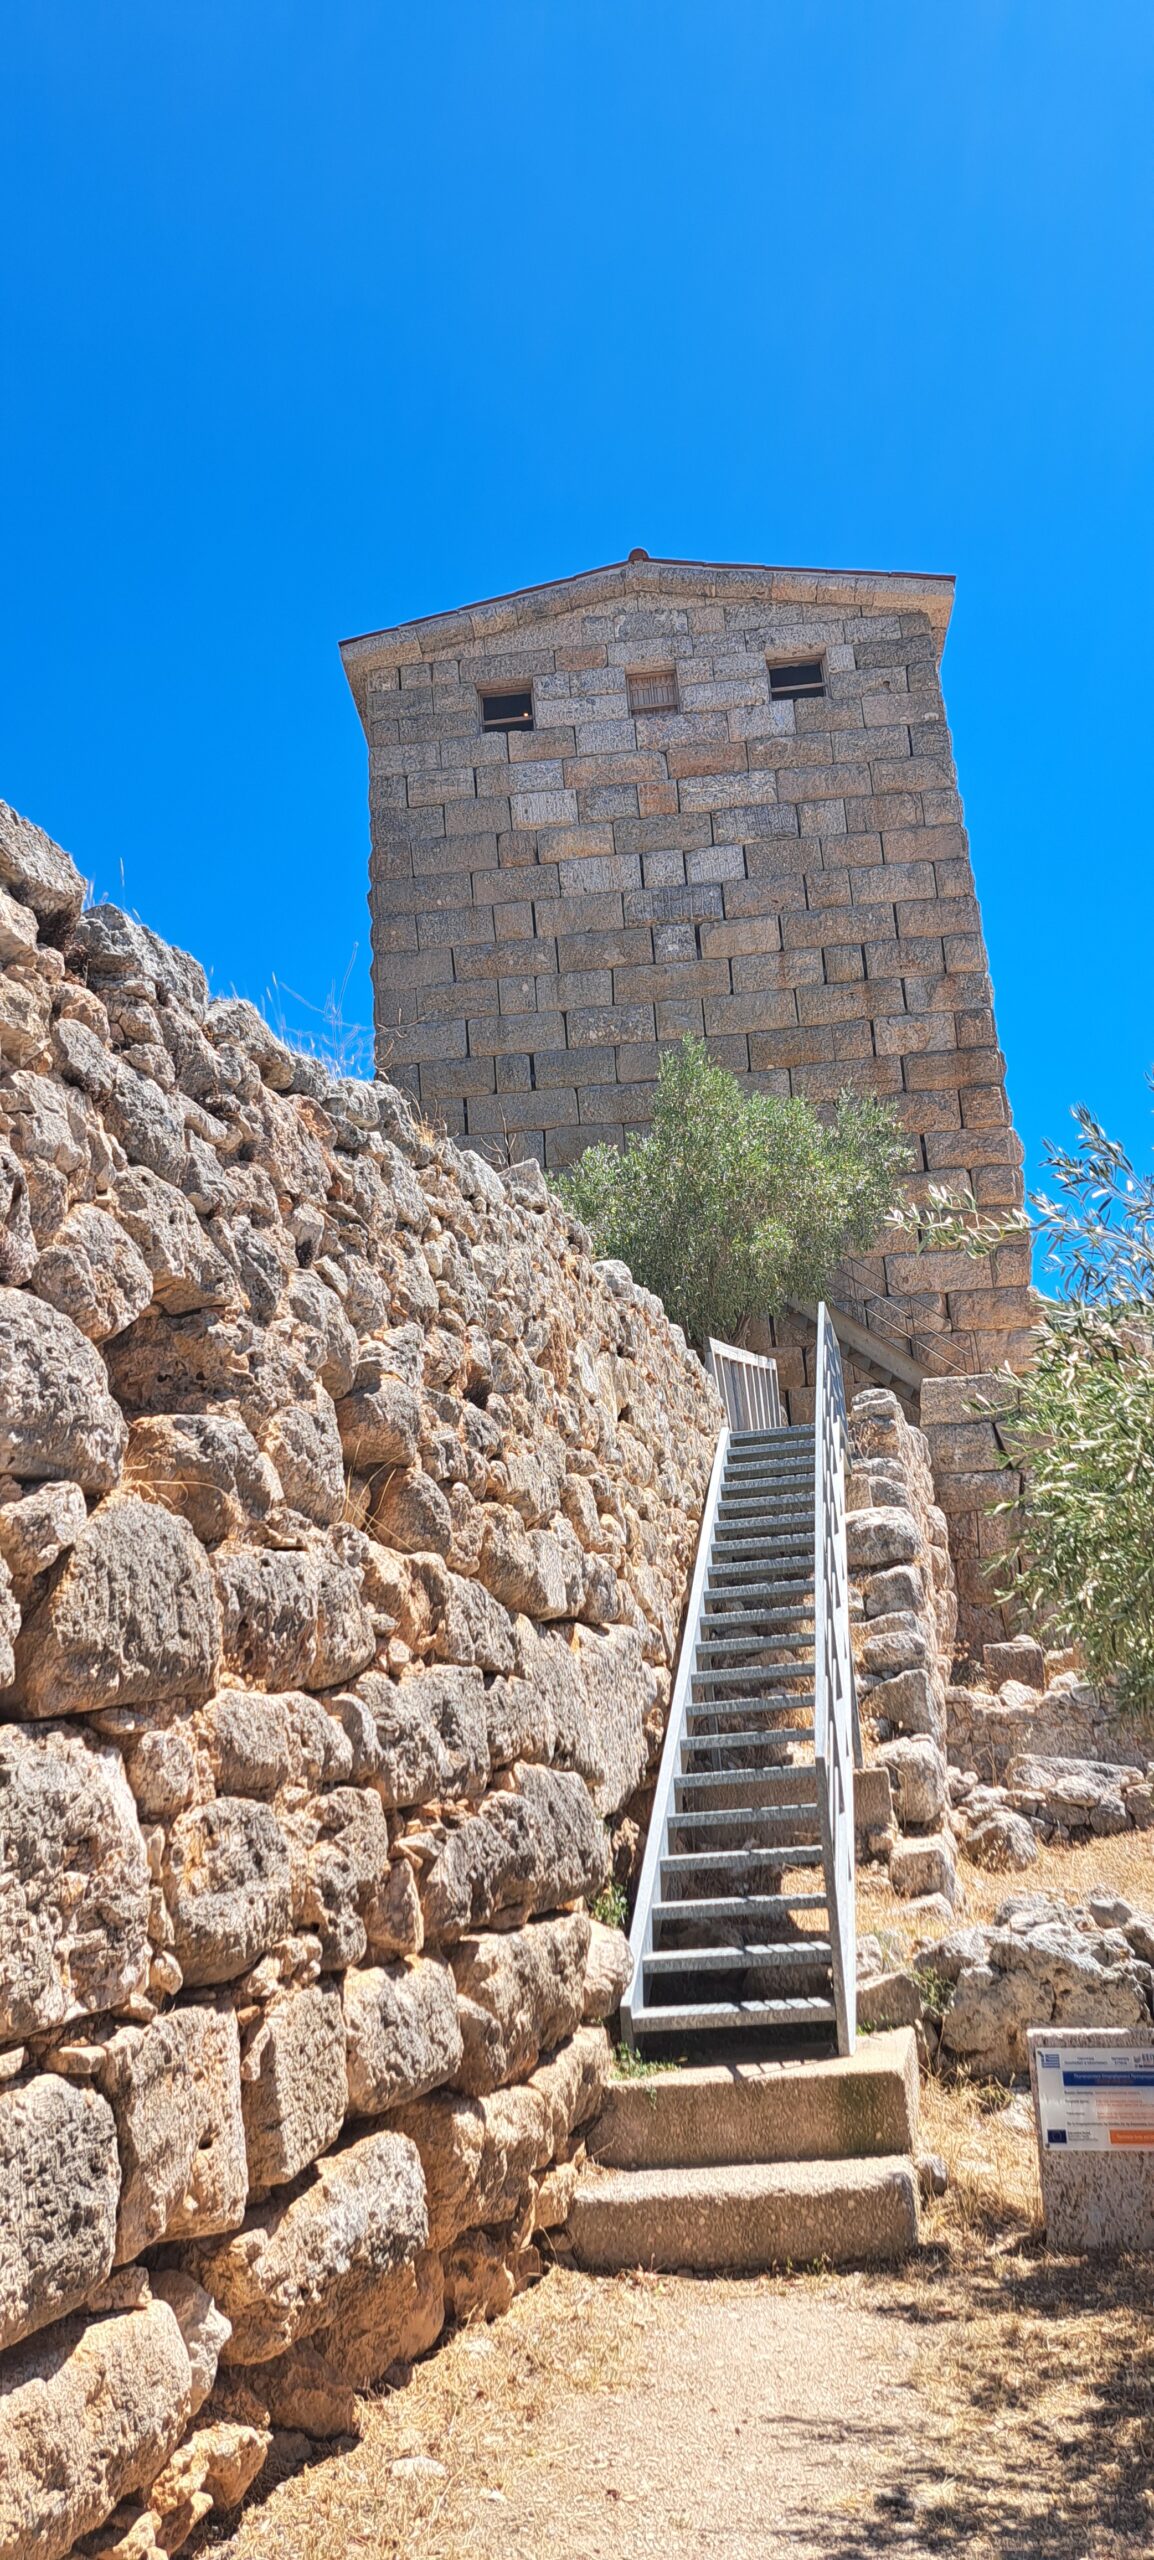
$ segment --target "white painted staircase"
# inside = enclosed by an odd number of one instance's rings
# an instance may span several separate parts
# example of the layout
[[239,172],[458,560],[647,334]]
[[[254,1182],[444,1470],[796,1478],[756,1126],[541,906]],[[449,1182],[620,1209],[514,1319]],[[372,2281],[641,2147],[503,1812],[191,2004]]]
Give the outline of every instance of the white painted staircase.
[[[772,1364],[714,1343],[709,1354],[729,1414],[712,1473],[631,1936],[635,1972],[622,2011],[623,2036],[644,2074],[615,2082],[590,2142],[598,2165],[578,2184],[568,2228],[574,2255],[589,2268],[733,2269],[897,2259],[918,2240],[918,2184],[913,2162],[919,2071],[911,2029],[856,2047],[853,1771],[862,1761],[850,1642],[845,1533],[846,1415],[837,1340],[824,1308],[819,1309],[814,1427],[781,1428]],[[675,2062],[646,2076],[644,2062]]]
[[[621,2014],[625,2041],[652,2055],[686,2051],[687,2040],[725,2036],[746,2049],[853,2050],[855,1970],[853,1768],[860,1751],[850,1645],[844,1519],[845,1408],[836,1338],[823,1308],[819,1311],[817,1406],[814,1427],[727,1427],[721,1435],[705,1509],[683,1643],[631,1936],[635,1974]],[[711,1344],[712,1363],[731,1413],[749,1414],[751,1357]]]

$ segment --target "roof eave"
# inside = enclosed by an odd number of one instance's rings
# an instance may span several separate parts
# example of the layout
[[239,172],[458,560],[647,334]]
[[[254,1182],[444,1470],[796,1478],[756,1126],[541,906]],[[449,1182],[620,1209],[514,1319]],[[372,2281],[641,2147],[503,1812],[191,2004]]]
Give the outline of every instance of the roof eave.
[[446,654],[456,642],[500,638],[511,631],[554,618],[557,614],[645,595],[654,601],[688,591],[703,601],[752,601],[824,609],[848,605],[859,611],[925,611],[941,654],[952,609],[955,581],[951,574],[827,569],[645,558],[629,559],[346,639],[340,645],[342,662],[362,720],[366,710],[368,678],[372,672]]

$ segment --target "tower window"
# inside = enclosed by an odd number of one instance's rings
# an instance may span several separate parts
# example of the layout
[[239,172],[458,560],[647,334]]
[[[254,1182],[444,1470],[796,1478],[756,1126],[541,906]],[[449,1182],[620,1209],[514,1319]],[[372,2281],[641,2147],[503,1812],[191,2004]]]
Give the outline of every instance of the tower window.
[[635,673],[627,675],[628,708],[631,714],[668,711],[676,712],[678,708],[678,692],[676,669],[669,668]]
[[786,701],[822,697],[825,693],[824,670],[822,659],[769,665],[770,699]]
[[532,730],[534,726],[533,699],[531,688],[513,690],[483,691],[480,696],[483,731]]

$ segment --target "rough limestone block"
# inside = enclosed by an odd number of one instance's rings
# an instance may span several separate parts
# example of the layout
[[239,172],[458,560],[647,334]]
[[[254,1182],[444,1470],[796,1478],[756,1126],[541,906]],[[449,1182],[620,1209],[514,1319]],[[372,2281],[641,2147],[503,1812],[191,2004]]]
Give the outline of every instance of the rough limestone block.
[[408,1962],[348,1971],[343,1980],[343,1996],[347,2050],[349,2109],[354,2116],[377,2115],[405,2100],[418,2097],[458,2076],[462,2054],[462,2037],[454,1975],[448,1964],[431,1957]]
[[582,1779],[563,1771],[520,1765],[514,1770],[515,1792],[493,1794],[447,1837],[421,1881],[421,1903],[427,1941],[447,1944],[500,1913],[526,1920],[536,1912],[595,1895],[604,1883],[607,1860],[606,1837]]
[[929,1827],[941,1819],[946,1800],[946,1765],[943,1752],[929,1736],[904,1735],[879,1748],[878,1759],[888,1771],[894,1790],[899,1821],[904,1826]]
[[375,1737],[368,1773],[383,1805],[389,1810],[447,1798],[479,1795],[489,1776],[487,1704],[483,1672],[478,1667],[429,1666],[396,1682],[377,1672],[364,1672],[352,1694],[369,1712]]
[[85,895],[85,881],[70,857],[43,830],[0,801],[0,883],[41,922],[56,928],[79,918]]
[[40,1256],[30,1282],[35,1295],[72,1320],[87,1338],[97,1343],[121,1331],[150,1304],[154,1290],[148,1265],[117,1220],[92,1204],[78,1204],[70,1212]]
[[216,1577],[221,1600],[223,1658],[230,1673],[241,1682],[272,1690],[325,1689],[351,1681],[373,1658],[377,1639],[361,1595],[359,1575],[328,1549],[302,1551],[262,1548],[227,1551],[216,1559]]
[[585,2022],[600,2022],[615,2014],[632,1978],[633,1958],[628,1939],[622,1931],[593,1919],[590,1924],[590,1940],[586,1963],[582,2015]]
[[105,1492],[116,1482],[127,1439],[127,1426],[109,1391],[107,1374],[99,1353],[66,1315],[17,1289],[0,1289],[0,1472],[25,1481],[56,1478],[71,1479],[88,1492]]
[[78,1714],[141,1703],[198,1702],[213,1690],[220,1640],[220,1621],[211,1574],[201,1547],[186,1524],[154,1505],[127,1495],[99,1507],[77,1540],[59,1578],[24,1628],[17,1656],[23,1711],[37,1717]]
[[99,2094],[46,2073],[25,2084],[0,2090],[0,2349],[76,2309],[109,2272],[113,2262],[119,2180],[116,2132],[111,2112]]
[[177,2319],[166,2302],[156,2301],[125,2315],[86,2321],[82,2316],[64,2321],[12,2351],[0,2364],[0,2547],[7,2560],[63,2560],[79,2537],[102,2524],[122,2499],[149,2485],[188,2426],[191,2400],[190,2364]]
[[427,2216],[421,2163],[413,2144],[394,2132],[381,2132],[366,2137],[320,2162],[303,2187],[287,2201],[264,2204],[251,2213],[241,2234],[216,2246],[191,2247],[183,2261],[233,2324],[223,2360],[228,2365],[264,2362],[327,2324],[337,2284],[354,2271],[384,2275],[427,2246]]
[[292,1904],[290,1859],[285,1839],[269,1806],[243,1798],[221,1798],[185,1810],[173,1823],[165,1845],[162,1880],[177,1955],[187,1984],[200,1985],[225,1982],[243,1973],[289,1930]]
[[926,1836],[899,1840],[891,1851],[889,1869],[891,1885],[896,1893],[904,1897],[916,1897],[941,1894],[950,1904],[954,1901],[957,1889],[954,1844],[950,1833],[942,1832]]
[[466,1936],[454,1947],[451,1960],[459,1997],[463,2052],[454,2076],[457,2086],[481,2096],[531,2070],[541,2051],[563,2042],[581,2022],[590,1934],[589,1916],[581,1909],[557,1918],[536,1921],[523,1929]]
[[159,2016],[145,2027],[121,2027],[104,2047],[97,2079],[115,2117],[123,2175],[116,2239],[116,2263],[123,2264],[160,2241],[236,2229],[243,2219],[247,2196],[238,2028],[232,2012],[189,2003]]
[[191,2380],[190,2415],[194,2416],[210,2395],[215,2382],[221,2350],[230,2333],[230,2325],[202,2287],[180,2269],[168,2268],[150,2271],[148,2282],[153,2297],[168,2303],[178,2323],[190,2362]]
[[917,1523],[911,1512],[892,1504],[859,1508],[847,1514],[846,1531],[848,1561],[851,1572],[885,1569],[914,1563],[919,1557],[922,1542]]
[[143,1165],[133,1165],[116,1180],[116,1216],[150,1272],[155,1303],[170,1318],[189,1314],[201,1309],[228,1306],[237,1299],[238,1285],[232,1269],[207,1232],[192,1205],[180,1189]]
[[0,1728],[0,2035],[9,2040],[42,2032],[88,2012],[115,2011],[143,1987],[149,1971],[149,1882],[146,1852],[119,1752],[80,1731],[35,1731],[9,1726]]
[[900,1734],[940,1738],[944,1730],[945,1710],[927,1671],[914,1669],[901,1672],[872,1686],[868,1698],[868,1712],[872,1718],[887,1720]]
[[66,1481],[34,1485],[0,1504],[0,1557],[7,1567],[17,1595],[22,1601],[39,1575],[48,1571],[61,1555],[74,1545],[87,1521],[87,1506],[80,1486]]
[[226,1537],[241,1535],[252,1523],[265,1520],[283,1493],[273,1466],[239,1416],[226,1414],[137,1416],[131,1424],[124,1466],[125,1482],[184,1519],[201,1542],[213,1547]]
[[241,2096],[250,2193],[256,2197],[293,2180],[337,2138],[349,2104],[344,2025],[340,1985],[329,1981],[296,1990],[271,2004],[246,2042],[242,2066]]
[[446,2317],[442,2260],[436,2249],[424,2249],[394,2270],[376,2276],[357,2271],[342,2279],[331,2296],[332,2323],[314,2334],[327,2363],[358,2391],[372,2387],[393,2364],[409,2363],[429,2350],[441,2333]]

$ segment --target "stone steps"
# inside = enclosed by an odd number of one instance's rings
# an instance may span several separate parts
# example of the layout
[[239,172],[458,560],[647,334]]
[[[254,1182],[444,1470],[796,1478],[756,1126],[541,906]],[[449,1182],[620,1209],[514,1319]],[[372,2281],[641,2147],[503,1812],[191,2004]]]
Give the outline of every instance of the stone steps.
[[885,2263],[903,2258],[918,2242],[917,2175],[909,2158],[895,2156],[869,2160],[766,2163],[591,2173],[579,2184],[570,2213],[569,2238],[579,2266],[606,2273],[636,2267],[654,2270],[743,2271],[812,2264]]
[[595,2271],[631,2267],[717,2271],[813,2263],[890,2262],[915,2247],[918,2237],[918,2183],[912,2157],[917,2138],[918,2070],[914,2033],[907,2028],[869,2038],[850,2059],[714,2063],[613,2082],[589,2139],[594,2166],[577,2189],[567,2230],[578,2263]]

